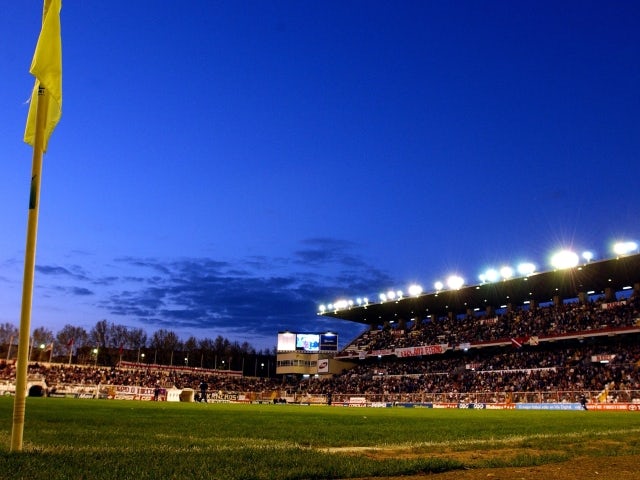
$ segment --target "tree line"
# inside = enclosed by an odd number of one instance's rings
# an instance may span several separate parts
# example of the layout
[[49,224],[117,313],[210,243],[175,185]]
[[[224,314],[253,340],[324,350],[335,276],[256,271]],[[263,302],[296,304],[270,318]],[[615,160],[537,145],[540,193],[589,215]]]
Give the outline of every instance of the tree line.
[[[143,329],[129,327],[100,319],[90,330],[68,324],[63,327],[56,333],[45,327],[38,327],[32,331],[29,357],[30,361],[88,364],[114,366],[121,361],[166,365],[186,366],[213,369],[242,370],[247,375],[267,376],[275,371],[275,348],[271,351],[256,350],[247,342],[233,342],[219,335],[214,339],[210,338],[197,339],[193,335],[183,342],[173,330],[163,329],[157,330],[149,337]],[[0,359],[16,358],[19,330],[15,325],[8,322],[0,325]]]

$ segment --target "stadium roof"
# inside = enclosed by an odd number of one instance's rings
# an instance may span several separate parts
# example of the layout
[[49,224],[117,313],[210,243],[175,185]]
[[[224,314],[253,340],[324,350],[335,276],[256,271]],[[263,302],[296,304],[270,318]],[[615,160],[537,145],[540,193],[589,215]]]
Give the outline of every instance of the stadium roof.
[[490,306],[497,309],[509,304],[521,306],[531,301],[541,304],[550,302],[557,296],[563,299],[577,298],[580,293],[595,295],[603,294],[608,287],[615,293],[633,286],[640,282],[640,254],[636,254],[617,258],[589,263],[572,268],[538,273],[525,277],[465,287],[457,290],[444,290],[437,292],[425,293],[415,297],[406,297],[381,303],[373,303],[366,305],[355,305],[344,309],[327,311],[320,314],[365,324],[380,324],[384,322],[403,319],[422,318],[433,315],[444,316],[451,312],[455,314],[465,313],[468,309],[484,311]]

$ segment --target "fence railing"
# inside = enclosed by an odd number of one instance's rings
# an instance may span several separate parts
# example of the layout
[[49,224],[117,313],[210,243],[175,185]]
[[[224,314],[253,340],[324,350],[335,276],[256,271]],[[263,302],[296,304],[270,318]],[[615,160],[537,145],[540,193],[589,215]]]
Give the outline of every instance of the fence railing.
[[[447,392],[431,393],[427,392],[413,393],[361,394],[353,393],[349,394],[335,393],[331,395],[332,403],[348,403],[353,397],[365,398],[368,403],[434,403],[438,404],[457,403],[496,404],[521,403],[565,403],[578,402],[581,396],[585,395],[589,403],[636,403],[640,405],[640,390],[610,390],[605,394],[601,391],[548,391],[526,392],[486,392],[464,393]],[[308,395],[303,393],[283,396],[289,401],[304,402],[307,397],[316,400],[309,403],[320,403],[318,399],[324,399],[325,404],[327,400],[327,395]]]
[[[472,393],[440,392],[394,393],[376,394],[343,393],[335,392],[330,395],[272,389],[258,391],[229,391],[221,392],[219,398],[242,398],[248,401],[271,402],[326,404],[330,399],[333,404],[348,403],[354,398],[364,399],[368,403],[423,403],[446,404],[463,403],[486,404],[549,403],[565,403],[578,402],[582,395],[586,396],[588,403],[630,403],[640,405],[640,390],[629,390],[625,389],[604,391],[559,390],[526,392],[476,392]],[[72,394],[77,393],[96,392],[113,385],[65,384],[59,383],[54,385],[50,385],[42,393],[46,395],[51,392]],[[11,381],[0,381],[0,395],[12,395],[15,391],[15,384]]]

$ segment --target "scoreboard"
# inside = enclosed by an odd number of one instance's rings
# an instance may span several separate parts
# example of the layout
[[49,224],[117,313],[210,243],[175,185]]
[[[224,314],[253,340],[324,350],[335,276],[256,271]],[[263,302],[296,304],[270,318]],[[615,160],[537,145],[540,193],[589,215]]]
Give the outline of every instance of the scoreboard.
[[278,334],[277,351],[291,351],[314,352],[327,351],[338,352],[338,335],[332,332],[318,333],[306,333],[280,332]]

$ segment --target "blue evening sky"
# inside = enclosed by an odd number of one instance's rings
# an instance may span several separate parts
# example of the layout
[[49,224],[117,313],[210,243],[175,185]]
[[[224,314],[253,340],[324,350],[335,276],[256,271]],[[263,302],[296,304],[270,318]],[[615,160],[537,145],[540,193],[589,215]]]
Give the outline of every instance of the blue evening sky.
[[[473,284],[483,269],[526,259],[547,270],[549,254],[561,247],[594,250],[597,258],[610,257],[614,239],[639,240],[640,170],[640,2],[631,1],[319,1],[65,0],[61,14],[63,50],[63,114],[44,159],[32,325],[57,331],[67,323],[91,329],[99,320],[145,329],[150,335],[159,328],[173,329],[184,339],[222,336],[261,348],[274,347],[278,330],[339,331],[342,345],[358,333],[359,327],[315,315],[319,304],[343,297],[369,296],[417,282],[429,291],[435,281],[456,272]],[[40,26],[42,0],[25,0],[4,4],[0,20],[0,155],[0,322],[19,323],[32,149],[21,141],[33,79],[28,71]]]

